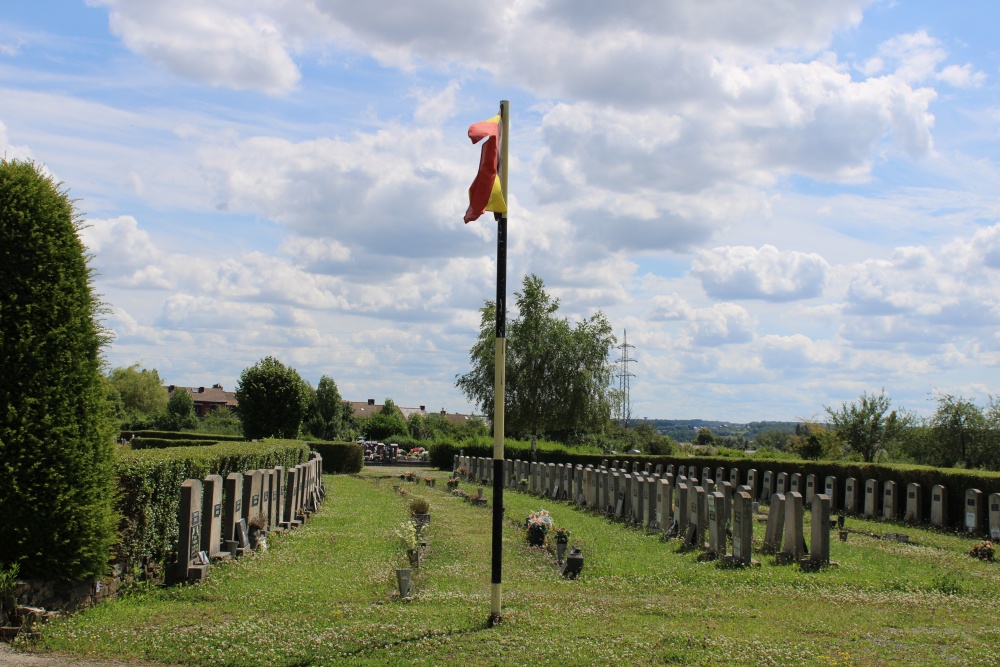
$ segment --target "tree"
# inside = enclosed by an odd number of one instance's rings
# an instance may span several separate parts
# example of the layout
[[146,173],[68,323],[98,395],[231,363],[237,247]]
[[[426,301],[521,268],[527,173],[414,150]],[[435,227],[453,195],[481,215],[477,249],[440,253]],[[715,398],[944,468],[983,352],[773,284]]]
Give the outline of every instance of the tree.
[[933,452],[927,452],[930,464],[942,467],[953,467],[959,464],[968,467],[978,467],[984,465],[982,454],[986,433],[986,421],[981,409],[972,402],[963,398],[946,394],[938,397],[938,407],[930,422]]
[[693,444],[699,446],[709,447],[714,445],[716,440],[710,429],[706,427],[702,427],[698,432]]
[[168,393],[161,380],[156,369],[144,369],[138,362],[126,367],[113,368],[108,375],[108,383],[112,391],[112,399],[118,407],[117,414],[121,422],[120,429],[137,429],[148,428],[156,423],[166,412],[168,400]]
[[372,415],[364,419],[360,425],[361,432],[367,440],[380,441],[389,439],[392,435],[408,435],[407,423],[403,419],[400,413],[389,415],[379,412]]
[[20,563],[21,576],[56,580],[72,580],[104,574],[116,535],[117,519],[113,509],[116,481],[113,473],[115,425],[111,416],[101,352],[110,337],[99,321],[103,306],[93,291],[93,274],[78,234],[78,217],[66,192],[30,162],[0,160],[0,472],[0,563]]
[[878,396],[864,392],[857,402],[845,403],[839,409],[823,406],[831,419],[837,436],[851,452],[857,453],[865,462],[874,462],[889,443],[898,437],[908,424],[906,415],[901,416],[894,410],[887,414],[891,405],[891,400],[885,394],[883,389]]
[[198,425],[199,421],[195,411],[193,398],[188,390],[182,387],[177,387],[170,395],[166,409],[166,413],[161,421],[164,428],[168,430],[195,429]]
[[[537,439],[540,434],[562,435],[585,432],[603,432],[610,423],[612,400],[610,384],[611,372],[608,355],[616,341],[606,317],[600,311],[572,327],[567,320],[556,315],[560,303],[545,292],[542,280],[533,274],[523,278],[522,291],[514,293],[518,314],[507,327],[506,362],[505,422],[508,432],[530,435],[533,454],[537,448]],[[488,300],[481,312],[480,335],[470,351],[471,371],[457,378],[456,385],[492,422],[494,409],[495,327],[495,304]]]
[[634,426],[633,431],[640,449],[652,455],[668,455],[674,453],[675,449],[674,443],[669,437],[663,436],[657,431],[653,425],[646,421],[640,421]]
[[307,386],[294,368],[287,367],[273,357],[268,356],[242,372],[235,392],[245,437],[255,439],[268,437],[297,438],[300,425],[308,407],[309,395]]
[[344,405],[335,381],[328,376],[323,375],[315,391],[311,392],[307,423],[307,430],[315,436],[324,440],[333,440],[339,437],[344,429]]

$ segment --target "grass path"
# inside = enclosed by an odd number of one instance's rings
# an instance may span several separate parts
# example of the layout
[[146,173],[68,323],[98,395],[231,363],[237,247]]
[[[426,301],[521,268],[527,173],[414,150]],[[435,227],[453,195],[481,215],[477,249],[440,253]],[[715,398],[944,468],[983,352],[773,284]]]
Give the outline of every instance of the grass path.
[[[438,488],[403,486],[431,502],[430,550],[415,578],[416,596],[410,603],[395,598],[395,570],[407,560],[392,531],[407,516],[406,500],[392,490],[394,479],[375,480],[383,471],[374,469],[359,477],[327,477],[329,495],[322,511],[300,530],[275,540],[269,551],[214,569],[205,585],[149,591],[103,605],[50,625],[35,650],[102,658],[190,665],[580,665],[603,664],[775,665],[1000,664],[999,568],[966,557],[970,542],[958,536],[907,529],[919,546],[896,544],[852,533],[849,543],[834,542],[831,557],[841,565],[810,574],[774,565],[766,555],[760,568],[727,571],[678,551],[676,545],[569,506],[511,492],[505,495],[508,516],[520,519],[541,506],[551,511],[557,524],[569,528],[587,558],[582,576],[574,582],[561,579],[548,552],[528,548],[513,521],[505,523],[504,623],[487,630],[489,606],[490,513],[444,493],[442,472]],[[879,532],[896,529],[849,518],[851,528]]]

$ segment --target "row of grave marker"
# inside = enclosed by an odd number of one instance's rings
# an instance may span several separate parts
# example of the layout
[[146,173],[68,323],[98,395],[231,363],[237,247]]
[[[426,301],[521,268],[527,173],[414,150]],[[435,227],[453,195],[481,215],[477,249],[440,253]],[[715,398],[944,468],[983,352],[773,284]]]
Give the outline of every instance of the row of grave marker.
[[[814,495],[829,496],[831,513],[842,509],[845,513],[918,523],[928,520],[933,525],[946,528],[948,519],[947,492],[944,486],[936,485],[931,488],[930,516],[924,516],[925,490],[919,483],[908,483],[904,496],[902,486],[889,480],[880,488],[879,480],[867,479],[862,486],[856,478],[849,478],[840,485],[836,477],[830,475],[821,481],[815,474],[759,472],[750,468],[744,483],[752,499],[769,505],[774,494],[800,493],[804,504],[811,507]],[[528,491],[537,495],[575,501],[581,505],[606,511],[617,509],[607,497],[616,498],[623,489],[609,488],[614,481],[606,477],[612,473],[658,479],[667,475],[675,475],[675,466],[645,463],[641,471],[639,461],[619,463],[605,459],[600,467],[551,463],[537,463],[515,460],[504,460],[504,487],[516,488],[521,479],[528,479]],[[1000,539],[1000,493],[991,493],[987,499],[979,489],[967,489],[964,498],[963,531],[974,534],[988,533],[992,539]],[[453,470],[464,467],[469,480],[492,483],[492,459],[455,455]],[[732,491],[740,486],[740,469],[719,467],[713,470],[706,467],[701,470],[701,479],[715,487],[728,483]],[[676,474],[698,483],[698,472],[695,466],[679,466]],[[628,496],[635,492],[629,480]]]
[[268,532],[296,528],[318,509],[326,493],[322,478],[322,456],[316,452],[310,452],[308,461],[287,469],[280,467],[231,473],[224,479],[219,475],[209,475],[202,480],[188,479],[181,484],[178,517],[177,565],[168,571],[168,583],[203,581],[211,562],[243,555],[251,548],[249,524],[255,520],[263,523],[263,531]]

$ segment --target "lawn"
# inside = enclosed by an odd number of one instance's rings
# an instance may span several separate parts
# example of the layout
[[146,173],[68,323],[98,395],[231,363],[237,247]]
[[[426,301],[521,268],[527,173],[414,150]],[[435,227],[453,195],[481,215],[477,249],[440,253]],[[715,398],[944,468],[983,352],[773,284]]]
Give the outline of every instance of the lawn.
[[[973,541],[957,535],[848,518],[849,541],[832,543],[831,558],[839,564],[814,573],[775,564],[773,557],[757,554],[761,567],[725,570],[679,550],[678,540],[667,541],[565,504],[506,491],[507,520],[504,530],[504,617],[500,626],[488,629],[490,566],[490,512],[447,494],[440,471],[436,489],[406,483],[407,499],[392,489],[401,482],[384,469],[366,469],[362,475],[326,477],[328,496],[321,512],[299,530],[272,540],[269,550],[213,569],[203,585],[144,591],[52,623],[31,650],[188,665],[580,665],[603,664],[771,665],[1000,664],[1000,627],[997,598],[1000,587],[1000,565],[976,561],[967,555]],[[548,551],[528,548],[518,525],[530,511],[548,508],[558,526],[567,527],[586,558],[580,578],[562,580]],[[415,576],[416,595],[409,601],[397,599],[395,569],[406,564],[405,552],[392,532],[408,516],[407,501],[416,495],[430,500],[432,520],[425,559]],[[864,534],[906,531],[915,544],[898,544]],[[763,535],[763,523],[755,525],[755,542]]]

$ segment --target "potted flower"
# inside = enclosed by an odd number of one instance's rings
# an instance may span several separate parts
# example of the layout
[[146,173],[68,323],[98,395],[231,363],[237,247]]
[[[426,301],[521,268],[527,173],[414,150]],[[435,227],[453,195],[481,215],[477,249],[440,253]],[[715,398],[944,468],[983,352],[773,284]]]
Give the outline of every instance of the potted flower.
[[995,547],[988,541],[984,541],[984,542],[974,545],[970,552],[970,556],[988,562],[992,562],[995,557]]
[[425,477],[424,480],[425,486],[431,486],[433,481],[433,478],[429,477]]
[[467,473],[467,469],[463,466],[461,466],[455,470],[455,476],[465,476]]
[[547,511],[541,508],[540,510],[529,515],[525,522],[526,526],[526,535],[529,545],[534,546],[544,546],[547,534],[552,525],[552,520]]
[[405,548],[411,567],[415,568],[419,567],[419,560],[420,556],[419,549],[419,539],[417,533],[417,527],[414,521],[403,521],[393,532],[399,540],[401,545]]
[[457,488],[459,484],[459,480],[456,478],[452,478],[447,481],[447,486],[449,490],[453,490]]
[[430,523],[429,504],[427,500],[423,498],[414,498],[410,503],[409,509],[418,528]]
[[526,492],[528,488],[529,480],[526,478],[522,478],[518,484],[520,492]]
[[555,539],[557,551],[557,560],[559,564],[562,564],[564,555],[567,548],[571,533],[568,529],[560,527],[553,530],[553,535]]
[[258,514],[249,521],[248,526],[248,537],[251,549],[257,549],[266,550],[267,546],[266,541],[266,520],[262,515]]

